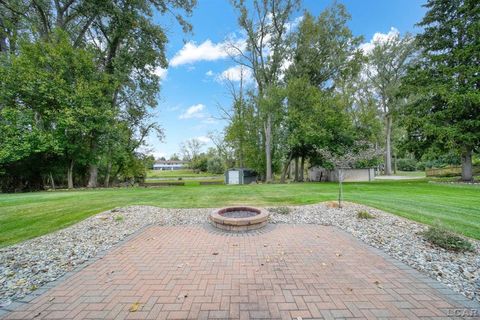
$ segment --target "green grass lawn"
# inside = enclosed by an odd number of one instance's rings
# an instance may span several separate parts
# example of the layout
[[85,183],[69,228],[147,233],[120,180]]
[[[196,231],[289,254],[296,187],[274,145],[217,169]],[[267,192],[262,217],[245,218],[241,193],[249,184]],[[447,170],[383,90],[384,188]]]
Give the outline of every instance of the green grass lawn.
[[[0,246],[4,246],[51,232],[70,225],[99,212],[116,207],[138,204],[177,208],[202,207],[218,207],[227,205],[244,204],[263,206],[297,205],[317,203],[323,201],[336,199],[338,190],[337,185],[332,183],[303,183],[299,184],[246,185],[240,186],[217,185],[207,186],[184,186],[149,188],[131,188],[46,192],[15,194],[0,194]],[[409,180],[411,181],[381,181],[366,183],[345,183],[345,200],[366,204],[420,222],[430,224],[436,219],[440,220],[445,226],[454,231],[480,240],[480,186],[435,184],[424,181]]]
[[[192,170],[187,169],[183,169],[181,170],[148,170],[147,173],[147,179],[156,178],[176,178],[180,177],[184,178],[199,177],[206,177],[219,176],[218,174],[214,174],[205,172],[196,173]],[[222,174],[219,175],[222,176]]]
[[412,177],[421,178],[425,178],[426,176],[425,172],[423,171],[396,171],[398,172],[394,175],[403,176]]
[[215,177],[210,177],[212,178],[197,179],[193,180],[188,178],[184,178],[181,180],[176,179],[158,180],[153,179],[149,180],[145,180],[145,184],[154,184],[158,182],[163,183],[175,182],[174,183],[182,182],[187,186],[198,186],[203,182],[219,182],[223,183],[225,179],[219,179]]

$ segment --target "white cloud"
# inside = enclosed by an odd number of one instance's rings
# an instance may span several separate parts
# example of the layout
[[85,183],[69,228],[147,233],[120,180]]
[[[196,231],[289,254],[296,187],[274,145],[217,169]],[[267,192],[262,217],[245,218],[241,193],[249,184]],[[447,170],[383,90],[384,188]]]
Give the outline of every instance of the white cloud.
[[183,48],[174,55],[169,64],[174,67],[179,66],[185,64],[189,64],[200,61],[212,61],[228,57],[228,54],[226,50],[225,43],[220,43],[216,44],[212,43],[212,41],[208,39],[199,45],[191,41],[185,44]]
[[166,79],[168,72],[168,70],[164,68],[157,66],[151,72],[159,77],[160,80],[162,81]]
[[221,73],[221,74],[217,76],[217,80],[221,82],[222,81],[229,80],[233,82],[239,82],[242,78],[243,76],[243,82],[248,82],[252,81],[252,71],[248,68],[239,65],[228,68]]
[[376,32],[373,36],[370,42],[364,43],[360,45],[360,49],[366,54],[368,54],[372,51],[376,44],[379,44],[384,43],[399,36],[399,30],[393,27],[392,26],[388,33],[386,33]]
[[194,139],[196,139],[203,143],[207,144],[212,141],[211,140],[209,137],[205,136],[199,136]]
[[202,119],[202,123],[207,124],[217,124],[219,121],[216,119],[210,116],[208,117],[203,120]]
[[205,108],[205,105],[201,104],[196,104],[191,106],[186,110],[179,116],[179,119],[183,119],[200,118],[204,118],[205,116],[206,115],[202,112]]
[[227,40],[223,42],[215,43],[214,43],[209,39],[198,45],[192,41],[185,44],[182,49],[179,50],[170,61],[170,65],[174,67],[186,64],[190,64],[201,61],[213,61],[229,57],[229,53],[232,44],[241,49],[245,48],[246,44],[246,40]]
[[205,75],[211,77],[215,74],[214,73],[212,70],[208,70]]
[[303,21],[304,17],[303,15],[296,18],[292,21],[291,22],[287,22],[286,25],[287,33],[289,33],[296,29],[300,24]]

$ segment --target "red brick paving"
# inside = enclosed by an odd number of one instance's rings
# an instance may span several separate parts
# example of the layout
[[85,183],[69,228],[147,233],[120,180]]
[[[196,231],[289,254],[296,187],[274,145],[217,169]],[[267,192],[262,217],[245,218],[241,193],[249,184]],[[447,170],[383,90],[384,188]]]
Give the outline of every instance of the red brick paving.
[[437,291],[342,232],[332,227],[308,225],[304,226],[278,225],[266,231],[253,234],[227,235],[203,226],[150,227],[134,238],[108,253],[104,258],[93,263],[21,308],[6,315],[6,319],[215,319],[351,319],[372,319],[379,318],[412,319],[432,318],[445,319],[447,310],[459,308]]

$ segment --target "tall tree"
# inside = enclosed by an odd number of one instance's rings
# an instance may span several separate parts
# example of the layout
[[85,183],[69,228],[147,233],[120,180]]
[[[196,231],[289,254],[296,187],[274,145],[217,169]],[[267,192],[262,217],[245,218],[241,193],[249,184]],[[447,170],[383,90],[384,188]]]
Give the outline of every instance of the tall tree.
[[251,69],[258,90],[256,104],[259,111],[258,115],[262,118],[263,136],[263,143],[265,155],[265,180],[270,183],[273,179],[272,170],[272,155],[275,115],[279,113],[280,105],[273,105],[267,101],[272,101],[266,97],[267,92],[277,86],[281,78],[289,43],[287,35],[291,26],[290,21],[292,14],[298,6],[300,0],[253,0],[253,6],[248,7],[244,0],[233,0],[233,4],[239,13],[238,23],[245,33],[247,38],[245,47],[231,43],[232,55],[238,63]]
[[368,62],[365,65],[365,73],[369,80],[371,89],[375,98],[384,123],[384,130],[385,144],[384,153],[385,175],[392,175],[392,132],[395,117],[398,113],[401,106],[405,104],[405,99],[399,96],[399,91],[404,77],[411,62],[416,49],[412,36],[408,35],[401,37],[398,32],[390,32],[386,38],[373,39],[373,49],[367,53]]
[[[88,55],[98,77],[102,79],[101,92],[92,89],[89,94],[95,94],[103,103],[84,103],[62,115],[53,113],[54,105],[44,107],[52,109],[54,128],[65,125],[65,136],[72,137],[64,154],[58,156],[67,168],[68,187],[73,187],[74,165],[81,164],[82,170],[88,165],[88,187],[96,187],[99,174],[99,166],[105,178],[105,186],[120,174],[133,172],[126,167],[141,168],[136,162],[144,158],[136,150],[144,144],[146,136],[151,132],[155,132],[162,138],[161,128],[151,119],[150,110],[156,106],[159,89],[158,69],[167,67],[165,52],[166,36],[162,27],[153,22],[153,13],[172,14],[186,32],[192,28],[184,19],[184,14],[189,16],[197,0],[141,0],[137,1],[119,0],[57,0],[35,1],[14,0],[0,2],[0,62],[6,69],[10,68],[16,55],[23,54],[19,49],[19,39],[27,39],[31,42],[57,45],[58,31],[65,35],[71,50]],[[64,74],[64,83],[77,85],[79,90],[83,89],[83,99],[90,100],[88,89],[81,87],[84,69],[77,70],[75,62],[59,57],[57,63],[45,53],[48,64],[32,66],[54,77],[70,66],[73,72]],[[0,121],[8,125],[29,119],[31,127],[38,127],[35,118],[21,117],[20,113],[0,115]],[[64,108],[81,98],[74,96],[77,92],[70,90],[57,97],[57,104]],[[42,90],[37,90],[31,98],[39,101],[39,108],[52,97]],[[44,150],[47,157],[53,154],[46,140],[42,140],[43,145],[29,151],[32,156],[39,150]],[[75,60],[75,52],[65,57]],[[18,159],[7,165],[17,165]],[[47,170],[37,166],[37,171]],[[69,47],[63,42],[63,49]],[[66,87],[61,82],[59,88]],[[80,129],[84,134],[76,134]],[[80,180],[84,181],[82,171]],[[88,125],[88,130],[81,125]]]
[[[324,147],[326,141],[333,142],[328,136],[333,132],[327,130],[349,130],[350,126],[349,120],[345,122],[347,107],[353,103],[344,97],[350,94],[343,91],[344,84],[355,78],[360,69],[362,56],[358,47],[361,41],[361,37],[354,37],[347,24],[350,17],[343,5],[335,4],[325,9],[317,18],[306,12],[299,26],[293,35],[292,63],[286,72],[287,92],[288,101],[284,127],[286,160],[282,176],[284,182],[287,168],[291,160],[295,158],[295,180],[303,181],[303,171],[306,158],[316,155],[315,147]],[[330,125],[334,119],[330,119],[331,111],[336,112],[338,118],[337,127]],[[342,123],[347,126],[339,127]],[[340,139],[339,143],[345,142]]]
[[205,143],[200,140],[196,138],[192,138],[181,143],[180,148],[180,152],[184,161],[192,161],[200,155],[202,149],[205,145]]
[[355,37],[347,25],[350,17],[344,5],[335,3],[335,4],[327,8],[316,18],[309,13],[305,13],[302,21],[298,29],[293,35],[294,43],[294,48],[292,56],[292,63],[287,72],[287,78],[307,78],[311,84],[322,90],[328,91],[332,91],[338,86],[338,82],[353,75],[358,74],[361,60],[361,52],[358,47],[362,40],[362,37]]
[[68,40],[64,32],[58,31],[52,35],[50,41],[38,41],[32,44],[25,41],[20,45],[19,54],[11,57],[10,63],[0,65],[1,73],[5,74],[0,87],[0,126],[2,134],[0,140],[4,151],[0,157],[0,164],[8,166],[15,162],[28,160],[39,156],[46,160],[61,156],[63,160],[56,159],[56,161],[65,163],[68,168],[68,186],[73,187],[73,163],[82,161],[91,132],[107,125],[114,115],[110,111],[109,103],[103,93],[109,86],[104,74],[97,69],[91,52],[73,47]]
[[462,180],[467,181],[473,180],[472,163],[472,153],[479,149],[480,141],[480,2],[475,0],[429,0],[425,6],[428,10],[423,19],[418,25],[425,29],[417,37],[417,41],[421,48],[421,60],[409,71],[408,82],[405,88],[405,92],[413,94],[415,99],[409,105],[406,111],[409,138],[412,148],[416,146],[416,151],[437,148],[445,151],[454,150],[461,156],[462,168]]
[[248,132],[247,131],[247,127],[252,118],[248,119],[248,105],[246,93],[247,72],[245,68],[241,66],[239,70],[239,81],[235,81],[227,77],[223,79],[227,86],[228,92],[232,100],[230,109],[221,107],[222,116],[228,123],[225,132],[225,138],[224,140],[233,145],[238,167],[245,167],[245,151]]

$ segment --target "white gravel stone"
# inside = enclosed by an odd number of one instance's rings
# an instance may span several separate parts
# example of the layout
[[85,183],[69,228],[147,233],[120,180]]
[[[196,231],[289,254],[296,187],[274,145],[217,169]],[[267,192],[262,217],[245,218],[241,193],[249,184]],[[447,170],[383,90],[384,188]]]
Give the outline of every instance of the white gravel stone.
[[[131,206],[124,208],[114,209],[98,214],[72,226],[25,242],[0,249],[0,307],[9,305],[12,301],[23,297],[41,286],[58,278],[95,256],[100,252],[108,249],[129,235],[150,224],[174,225],[197,224],[205,223],[212,209],[165,209],[148,206]],[[271,212],[271,223],[309,224],[332,225],[341,228],[366,243],[382,250],[391,256],[434,278],[471,299],[480,301],[480,241],[471,240],[476,248],[475,252],[455,253],[433,246],[423,239],[419,233],[425,230],[426,226],[369,207],[348,203],[341,209],[333,208],[324,203],[315,205],[291,207],[290,214],[282,214]],[[377,218],[365,220],[357,219],[357,212],[361,210],[366,210]]]

